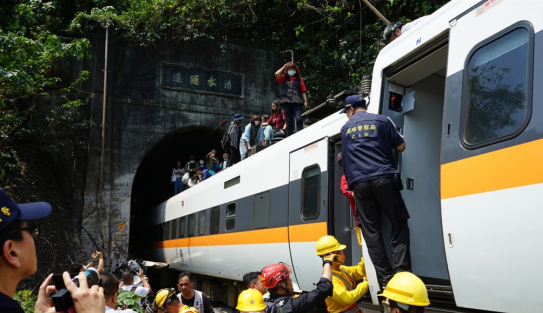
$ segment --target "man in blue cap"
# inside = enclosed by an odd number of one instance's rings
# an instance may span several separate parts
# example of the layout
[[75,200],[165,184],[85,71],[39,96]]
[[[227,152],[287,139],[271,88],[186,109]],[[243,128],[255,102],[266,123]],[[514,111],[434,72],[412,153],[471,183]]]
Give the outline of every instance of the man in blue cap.
[[230,156],[228,162],[227,167],[230,167],[241,160],[241,157],[239,148],[242,131],[241,130],[241,123],[244,118],[243,114],[237,113],[233,116],[233,120],[228,130],[230,145],[230,151],[224,151],[229,152]]
[[[37,260],[34,240],[40,235],[40,226],[31,222],[48,216],[52,210],[50,204],[44,202],[17,204],[0,188],[0,313],[25,313],[20,305],[12,298],[20,281],[36,273],[37,269]],[[79,286],[75,285],[66,271],[63,276],[66,287],[74,300],[75,308],[78,313],[103,313],[105,309],[105,300],[102,288],[96,285],[88,289],[85,273],[81,272],[79,276]],[[48,286],[54,276],[50,274],[40,287],[34,313],[52,313],[56,310],[48,298],[55,287]]]
[[[401,152],[405,151],[405,142],[392,121],[385,115],[368,113],[369,98],[365,98],[360,95],[354,95],[346,98],[344,102],[345,106],[339,114],[345,113],[350,120],[341,128],[343,169],[349,188],[353,193],[355,199],[357,212],[360,217],[359,223],[361,227],[363,236],[366,242],[371,260],[375,267],[379,282],[384,288],[396,272],[411,270],[410,243],[409,229],[407,222],[409,215],[400,192],[402,188],[398,176],[398,171],[394,165],[393,150]],[[393,268],[389,262],[383,242],[381,224],[381,210],[386,214],[391,223],[391,243],[393,262]]]

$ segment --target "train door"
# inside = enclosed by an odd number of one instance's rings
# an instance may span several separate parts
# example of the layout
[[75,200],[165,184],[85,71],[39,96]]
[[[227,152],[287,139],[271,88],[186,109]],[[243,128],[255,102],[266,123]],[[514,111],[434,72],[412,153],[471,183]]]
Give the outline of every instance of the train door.
[[316,255],[316,241],[322,236],[327,234],[327,222],[326,224],[328,201],[328,137],[302,147],[290,153],[289,184],[289,226],[288,226],[290,249],[294,274],[293,280],[301,290],[308,291],[314,289],[314,285],[320,277],[322,272],[322,261]]
[[[539,310],[541,302],[540,290],[527,287],[538,285],[543,273],[540,263],[543,252],[540,239],[543,235],[541,201],[543,190],[543,170],[541,159],[543,148],[541,115],[541,88],[542,70],[541,60],[537,60],[543,53],[543,1],[488,1],[450,21],[450,42],[447,78],[441,170],[441,197],[443,221],[443,234],[451,283],[458,306],[504,312],[529,312]],[[505,288],[503,276],[499,273],[512,273]]]
[[[385,92],[382,105],[382,114],[389,116],[403,136],[406,143],[406,150],[402,153],[396,153],[396,161],[405,188],[400,192],[410,215],[409,219],[411,264],[413,273],[421,277],[426,284],[433,286],[429,289],[433,304],[454,305],[449,279],[442,237],[442,225],[439,183],[440,179],[440,169],[442,121],[445,95],[446,73],[448,53],[448,38],[446,34],[430,43],[423,49],[414,52],[408,60],[386,69],[383,84]],[[383,213],[383,238],[386,243],[390,242],[390,223]],[[390,254],[390,244],[384,245]]]

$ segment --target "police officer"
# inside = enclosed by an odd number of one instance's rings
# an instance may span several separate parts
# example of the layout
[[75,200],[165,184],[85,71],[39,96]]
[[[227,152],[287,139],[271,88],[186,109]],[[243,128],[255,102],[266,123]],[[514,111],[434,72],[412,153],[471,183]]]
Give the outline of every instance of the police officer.
[[383,305],[385,313],[423,313],[425,309],[430,303],[429,301],[426,287],[420,278],[413,274],[408,272],[398,272],[388,283],[384,292],[378,296],[386,297],[382,304]]
[[359,312],[357,302],[368,290],[368,282],[364,281],[357,285],[356,280],[360,280],[366,277],[363,257],[357,266],[344,266],[345,255],[342,251],[347,247],[339,243],[335,237],[327,235],[320,238],[317,242],[316,249],[317,255],[322,256],[331,253],[337,255],[332,264],[332,272],[333,296],[326,298],[326,306],[329,313],[354,313]]
[[316,286],[317,288],[308,293],[298,296],[294,296],[293,291],[293,285],[290,276],[291,270],[289,266],[282,262],[270,265],[264,268],[261,273],[264,287],[269,290],[271,304],[266,308],[266,312],[299,313],[306,313],[324,301],[327,297],[332,295],[331,268],[331,264],[337,255],[331,253],[323,257],[323,272],[321,277]]
[[[368,113],[367,108],[370,99],[357,95],[346,97],[344,102],[345,106],[341,113],[345,113],[349,119],[341,129],[342,143],[342,156],[344,172],[348,183],[349,189],[353,191],[358,214],[360,215],[362,233],[367,245],[370,257],[375,267],[379,282],[383,288],[397,271],[410,271],[411,267],[409,228],[407,222],[409,215],[400,192],[402,188],[398,177],[398,170],[394,167],[393,154],[394,149],[400,152],[405,151],[405,142],[392,121],[384,115]],[[391,243],[393,262],[393,268],[387,256],[382,237],[381,220],[381,210],[386,214],[391,223]]]

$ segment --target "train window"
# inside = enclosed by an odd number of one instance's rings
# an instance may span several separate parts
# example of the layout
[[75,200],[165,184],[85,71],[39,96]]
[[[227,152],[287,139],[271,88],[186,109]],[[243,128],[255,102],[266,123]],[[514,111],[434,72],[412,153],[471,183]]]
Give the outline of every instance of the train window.
[[198,213],[198,235],[205,235],[206,229],[206,212],[205,210]]
[[467,149],[472,149],[508,139],[517,135],[523,130],[529,119],[531,112],[530,104],[532,51],[530,39],[531,33],[528,28],[518,27],[476,49],[470,56],[466,67],[467,79],[464,102],[463,137],[463,142]]
[[189,237],[193,237],[195,232],[195,213],[191,214],[190,214],[188,218],[188,229],[187,236]]
[[211,208],[210,219],[210,234],[218,234],[219,232],[220,209],[220,208],[218,205],[217,207],[215,207]]
[[236,210],[235,203],[231,203],[226,206],[225,229],[226,231],[230,231],[235,229],[235,220],[236,214],[235,216]]
[[263,228],[268,227],[270,218],[270,204],[269,191],[255,195],[254,204],[254,211],[253,224],[254,228]]
[[224,189],[231,187],[240,183],[240,176],[238,176],[228,181],[224,182]]
[[171,239],[170,234],[170,226],[171,222],[169,221],[163,223],[163,238],[164,240],[168,240]]
[[319,207],[320,191],[320,168],[317,166],[313,166],[308,168],[304,169],[302,176],[302,200],[301,215],[304,220],[313,220],[318,218],[320,211]]
[[178,238],[178,232],[177,234],[178,224],[179,219],[175,219],[171,221],[171,228],[170,239],[174,239]]
[[185,236],[185,223],[186,225],[185,217],[183,217],[180,219],[179,226],[179,238],[184,238]]

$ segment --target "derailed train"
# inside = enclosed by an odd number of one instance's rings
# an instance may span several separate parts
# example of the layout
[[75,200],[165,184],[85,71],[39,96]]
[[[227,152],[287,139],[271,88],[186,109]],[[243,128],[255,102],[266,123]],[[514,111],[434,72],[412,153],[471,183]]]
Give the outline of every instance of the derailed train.
[[[543,85],[543,1],[490,0],[486,1],[464,0],[450,2],[383,49],[375,62],[369,111],[388,115],[404,135],[408,149],[396,158],[405,186],[402,194],[410,214],[412,269],[429,286],[432,304],[451,304],[457,307],[502,312],[534,312],[541,304],[539,283],[543,277],[542,257],[543,185],[543,89],[534,87]],[[167,262],[173,268],[227,281],[239,281],[246,272],[260,269],[273,262],[283,261],[292,264],[294,282],[301,291],[311,290],[320,276],[322,262],[315,254],[315,243],[322,235],[331,234],[347,245],[347,259],[356,264],[362,253],[355,236],[348,202],[339,191],[341,171],[334,160],[341,147],[340,131],[347,118],[343,115],[332,115],[287,138],[163,203],[142,217],[148,227],[142,231],[148,242],[141,246],[148,260]],[[365,257],[373,304],[377,305],[378,287],[370,258]],[[385,238],[388,225],[384,218]]]

